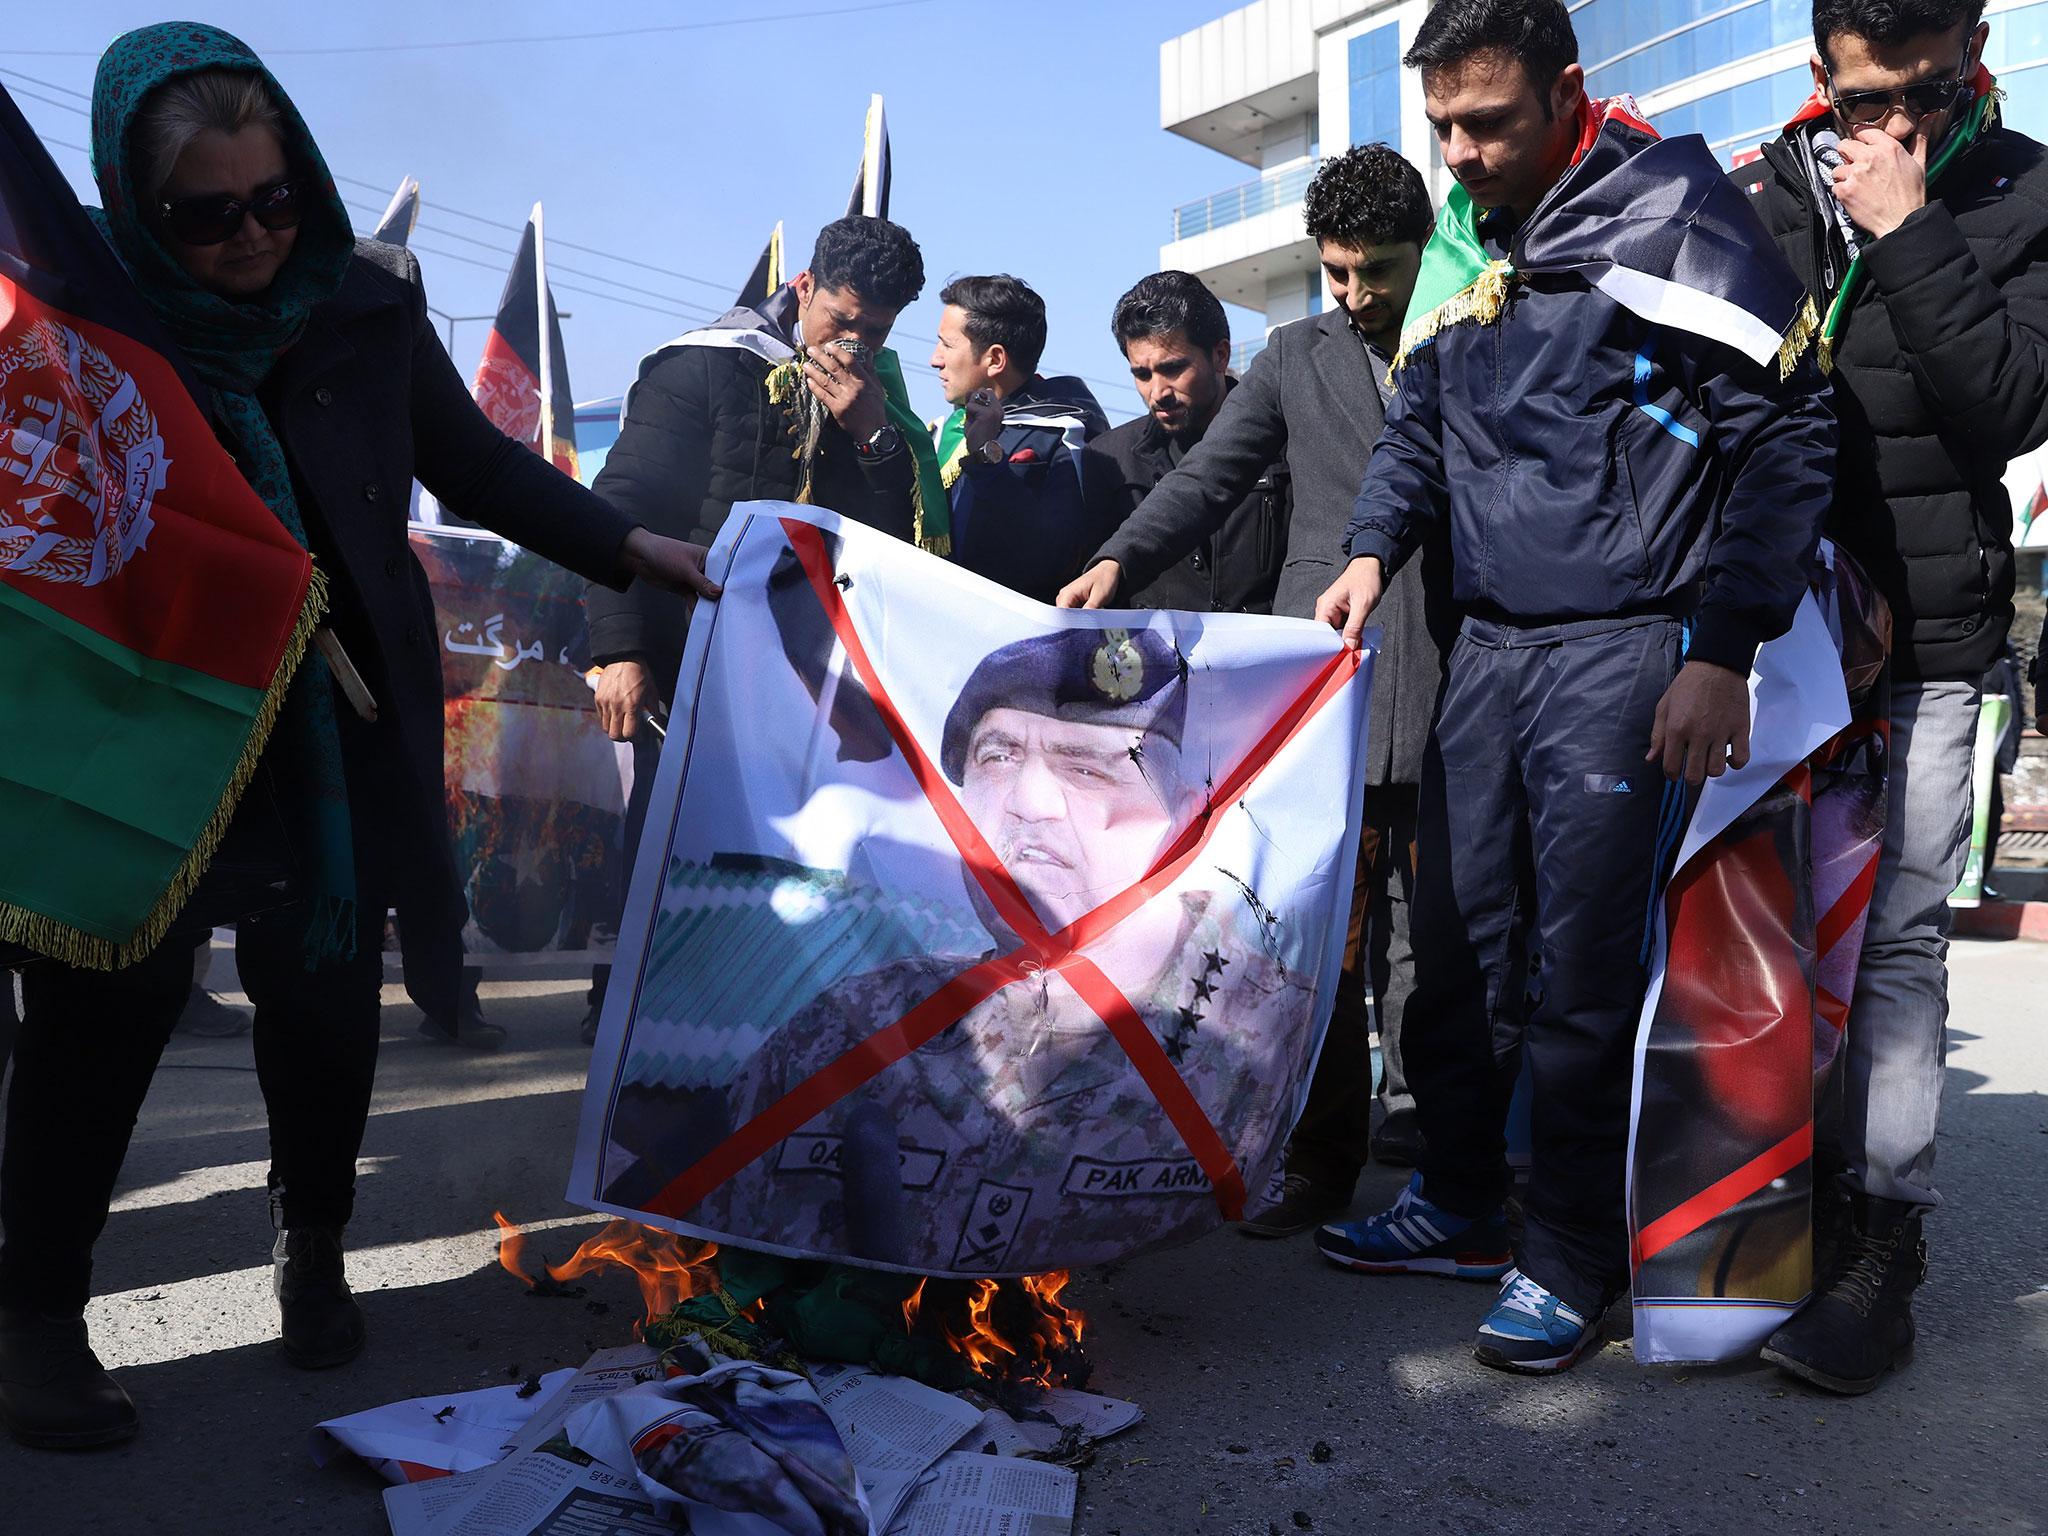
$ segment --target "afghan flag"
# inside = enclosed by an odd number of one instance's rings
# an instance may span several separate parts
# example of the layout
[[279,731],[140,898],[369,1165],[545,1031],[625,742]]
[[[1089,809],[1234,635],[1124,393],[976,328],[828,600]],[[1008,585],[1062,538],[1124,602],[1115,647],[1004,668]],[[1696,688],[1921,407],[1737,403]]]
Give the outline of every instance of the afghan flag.
[[[509,436],[533,448],[573,478],[577,475],[573,402],[559,317],[545,279],[541,205],[537,203],[526,226],[472,385],[472,394],[488,418]],[[547,345],[544,351],[540,342],[543,312],[546,318]]]
[[1482,214],[1463,187],[1453,187],[1425,250],[1394,367],[1450,325],[1497,321],[1512,284],[1520,277],[1576,275],[1646,322],[1724,342],[1762,366],[1774,360],[1787,376],[1819,328],[1818,314],[1755,214],[1698,135],[1662,140],[1628,97],[1582,101],[1579,139],[1572,164],[1517,232],[1509,257],[1495,258],[1478,232]]
[[871,99],[865,122],[863,155],[847,208],[847,216],[862,215],[881,218],[888,218],[892,175],[891,154],[882,95],[874,94]]
[[401,183],[380,219],[370,238],[385,243],[406,246],[420,214],[420,183],[409,174]]
[[324,585],[307,555],[240,475],[202,413],[173,347],[10,98],[0,89],[0,744],[0,816],[10,831],[0,862],[0,939],[75,964],[105,969],[139,960],[159,942],[202,875],[253,772],[323,606]]
[[778,221],[736,301],[737,308],[758,310],[783,283],[784,250],[782,221]]

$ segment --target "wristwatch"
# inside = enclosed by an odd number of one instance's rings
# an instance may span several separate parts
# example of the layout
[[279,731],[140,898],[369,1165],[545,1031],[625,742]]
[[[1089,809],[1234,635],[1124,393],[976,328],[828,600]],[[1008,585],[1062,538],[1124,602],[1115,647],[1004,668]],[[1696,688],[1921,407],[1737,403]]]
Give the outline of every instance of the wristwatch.
[[859,453],[865,457],[876,458],[885,457],[895,452],[901,447],[902,441],[900,430],[893,423],[885,423],[863,442],[856,445]]
[[983,445],[978,452],[978,456],[986,463],[992,465],[1000,465],[1006,462],[1007,456],[1001,444],[999,435]]

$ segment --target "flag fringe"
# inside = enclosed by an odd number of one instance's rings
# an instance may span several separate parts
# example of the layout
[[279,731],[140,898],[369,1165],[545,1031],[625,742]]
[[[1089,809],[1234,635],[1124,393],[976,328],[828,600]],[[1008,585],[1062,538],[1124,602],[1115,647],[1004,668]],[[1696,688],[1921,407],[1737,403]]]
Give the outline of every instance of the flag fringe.
[[1397,354],[1390,368],[1390,377],[1404,366],[1412,352],[1433,340],[1443,329],[1471,320],[1486,324],[1497,321],[1504,306],[1513,272],[1509,262],[1496,260],[1468,285],[1403,330]]
[[[923,477],[915,472],[915,456],[913,451],[913,540],[918,548],[941,558],[950,558],[952,551],[951,531],[930,533]],[[767,376],[766,387],[770,403],[777,406],[786,405],[796,398],[801,376],[801,362],[793,359],[773,368]],[[798,497],[799,503],[810,504],[809,466]],[[801,446],[792,456],[802,456]]]
[[293,680],[329,604],[329,580],[316,562],[311,565],[306,596],[273,678],[254,717],[248,739],[213,814],[148,915],[128,939],[116,942],[12,903],[0,902],[0,940],[23,945],[46,957],[83,969],[110,971],[136,964],[156,949],[199,884],[227,832],[243,796],[254,777]]
[[1784,336],[1777,358],[1779,379],[1788,379],[1809,345],[1818,342],[1817,353],[1823,375],[1829,370],[1832,350],[1826,337],[1821,335],[1821,318],[1810,294],[1805,299]]

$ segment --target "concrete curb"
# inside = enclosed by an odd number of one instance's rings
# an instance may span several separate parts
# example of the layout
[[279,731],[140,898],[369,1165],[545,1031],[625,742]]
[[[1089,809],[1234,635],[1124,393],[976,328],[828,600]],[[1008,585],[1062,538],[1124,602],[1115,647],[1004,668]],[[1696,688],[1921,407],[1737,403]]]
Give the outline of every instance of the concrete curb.
[[2007,901],[1988,902],[1981,907],[1953,909],[1951,933],[1952,937],[1998,940],[2048,941],[2048,901]]

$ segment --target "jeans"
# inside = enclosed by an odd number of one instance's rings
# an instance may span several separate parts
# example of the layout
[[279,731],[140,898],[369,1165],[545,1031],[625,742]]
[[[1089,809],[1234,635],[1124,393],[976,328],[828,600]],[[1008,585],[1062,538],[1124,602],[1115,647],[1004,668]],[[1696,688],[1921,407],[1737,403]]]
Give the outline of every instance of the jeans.
[[1892,690],[1887,820],[1843,1048],[1838,1123],[1820,1134],[1838,1155],[1850,1189],[1929,1210],[1941,1203],[1931,1177],[1946,1052],[1948,898],[1962,877],[1970,838],[1973,757],[1981,692],[1973,682],[1906,682]]
[[[102,1229],[134,1126],[162,1052],[191,992],[192,958],[188,945],[168,941],[141,962],[117,972],[97,972],[45,960],[23,970],[24,1015],[15,1054],[0,1168],[0,1306],[58,1314],[76,1314],[89,1300],[92,1249]],[[303,954],[305,911],[294,907],[241,923],[237,939],[237,967],[255,1010],[252,1045],[270,1126],[272,1210],[278,1226],[341,1226],[352,1213],[356,1162],[369,1112],[378,1044],[383,904],[365,900],[354,959],[309,972]]]

